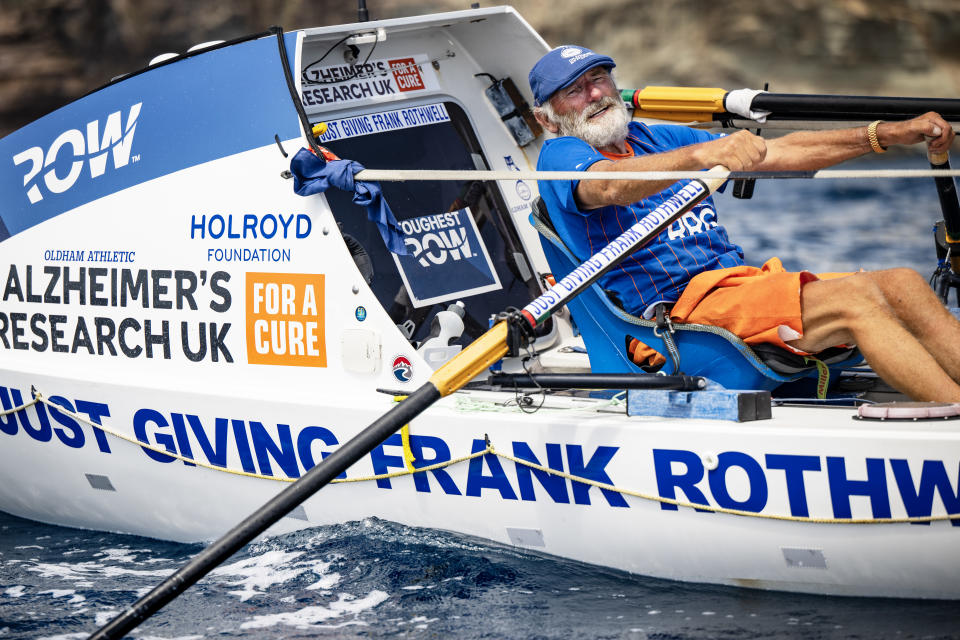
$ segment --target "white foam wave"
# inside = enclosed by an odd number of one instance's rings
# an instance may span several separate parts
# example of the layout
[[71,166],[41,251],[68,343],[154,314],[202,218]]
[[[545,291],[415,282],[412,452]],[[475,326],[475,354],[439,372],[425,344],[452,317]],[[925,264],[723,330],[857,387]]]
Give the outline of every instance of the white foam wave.
[[43,578],[58,578],[62,580],[78,582],[78,587],[80,582],[85,586],[93,586],[89,579],[100,577],[135,576],[156,578],[157,577],[165,577],[173,573],[172,569],[157,570],[151,571],[130,569],[102,564],[90,561],[78,563],[41,563],[28,567],[27,570],[38,574]]
[[293,561],[302,556],[304,552],[287,552],[279,550],[272,550],[257,556],[254,556],[214,570],[211,574],[222,576],[238,576],[238,580],[227,582],[228,585],[238,585],[242,588],[229,592],[240,597],[242,602],[264,592],[272,586],[289,581],[307,573],[312,573],[322,577],[306,588],[313,590],[328,590],[340,582],[339,573],[326,573],[331,564],[319,560]]
[[315,567],[314,572],[318,573],[323,577],[319,580],[305,588],[308,590],[328,590],[337,585],[340,581],[341,577],[339,573],[335,572],[327,574],[325,571],[329,564],[325,563],[321,571],[318,571]]
[[221,567],[211,572],[212,575],[231,576],[239,576],[239,580],[226,583],[230,585],[240,585],[242,589],[229,592],[240,597],[240,601],[245,601],[267,589],[272,585],[285,582],[302,574],[309,569],[305,566],[295,566],[284,568],[278,568],[289,564],[304,552],[286,552],[278,550],[273,550],[260,555],[247,558],[232,564]]
[[241,629],[265,628],[282,624],[302,629],[308,628],[322,622],[348,614],[356,615],[363,611],[375,607],[389,598],[388,593],[378,590],[373,590],[366,597],[358,599],[349,594],[340,594],[338,601],[332,603],[328,606],[308,606],[297,611],[259,616],[255,616],[250,620],[241,624]]
[[105,625],[114,619],[119,612],[118,610],[112,609],[109,609],[100,611],[95,614],[95,626],[99,628]]
[[136,554],[141,552],[150,553],[151,551],[146,549],[142,550],[135,550],[120,547],[120,548],[104,549],[93,555],[96,557],[103,557],[105,561],[109,561],[124,562],[128,563],[136,561]]
[[68,600],[68,604],[78,604],[83,602],[86,600],[85,596],[76,593],[76,591],[72,589],[53,589],[39,592],[40,595],[50,594],[54,598],[59,598],[68,596],[72,597]]

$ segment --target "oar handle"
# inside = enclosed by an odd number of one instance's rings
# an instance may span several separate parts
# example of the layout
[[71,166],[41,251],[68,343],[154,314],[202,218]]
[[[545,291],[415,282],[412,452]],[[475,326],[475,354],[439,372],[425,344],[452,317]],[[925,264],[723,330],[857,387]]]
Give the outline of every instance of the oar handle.
[[[951,269],[956,273],[960,273],[960,208],[955,181],[953,177],[945,176],[939,176],[934,178],[943,217],[946,243],[951,250],[950,255]],[[950,169],[949,152],[940,152],[936,153],[928,151],[928,159],[932,169]]]

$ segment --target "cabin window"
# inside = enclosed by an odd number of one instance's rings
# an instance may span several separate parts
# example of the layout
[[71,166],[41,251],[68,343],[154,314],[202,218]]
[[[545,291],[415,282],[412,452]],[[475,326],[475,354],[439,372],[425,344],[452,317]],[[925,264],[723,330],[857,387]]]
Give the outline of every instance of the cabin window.
[[[365,210],[351,202],[351,195],[334,189],[325,194],[352,253],[365,253],[372,264],[373,275],[370,287],[396,324],[402,326],[412,341],[423,341],[428,335],[432,316],[460,299],[466,306],[465,331],[459,343],[465,345],[488,329],[488,317],[511,306],[522,307],[541,292],[495,182],[472,181],[380,182],[386,200],[406,233],[409,257],[396,259],[386,248],[374,224],[367,220]],[[447,169],[470,170],[489,166],[464,111],[452,101],[419,107],[410,107],[339,120],[322,143],[341,158],[356,160],[369,169]]]

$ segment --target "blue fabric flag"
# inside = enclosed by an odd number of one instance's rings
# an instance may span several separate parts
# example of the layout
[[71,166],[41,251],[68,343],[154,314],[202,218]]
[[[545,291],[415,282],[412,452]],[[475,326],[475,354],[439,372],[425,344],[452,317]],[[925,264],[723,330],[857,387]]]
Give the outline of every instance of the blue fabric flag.
[[379,185],[375,182],[355,181],[354,175],[365,168],[359,163],[351,160],[337,160],[328,162],[302,147],[291,160],[290,169],[294,179],[294,190],[298,195],[306,196],[324,192],[332,186],[353,193],[353,202],[367,208],[368,219],[376,224],[386,247],[392,252],[399,255],[407,255],[408,251],[403,239],[404,235],[394,215],[383,196]]

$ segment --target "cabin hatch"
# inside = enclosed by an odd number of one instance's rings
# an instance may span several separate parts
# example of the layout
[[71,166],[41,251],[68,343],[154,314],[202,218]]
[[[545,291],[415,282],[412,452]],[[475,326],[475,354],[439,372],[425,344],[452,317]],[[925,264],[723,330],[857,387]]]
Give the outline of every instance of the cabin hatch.
[[[496,182],[472,181],[429,181],[381,182],[384,195],[404,231],[409,257],[395,256],[387,251],[376,229],[348,193],[332,190],[325,193],[338,224],[359,265],[367,256],[373,269],[369,284],[381,304],[412,341],[422,341],[428,334],[432,317],[458,299],[465,303],[464,333],[458,344],[467,344],[487,330],[489,317],[511,306],[522,306],[541,291]],[[449,101],[339,118],[320,142],[340,157],[358,161],[369,169],[434,169],[457,170],[487,169],[490,165],[462,107]]]

